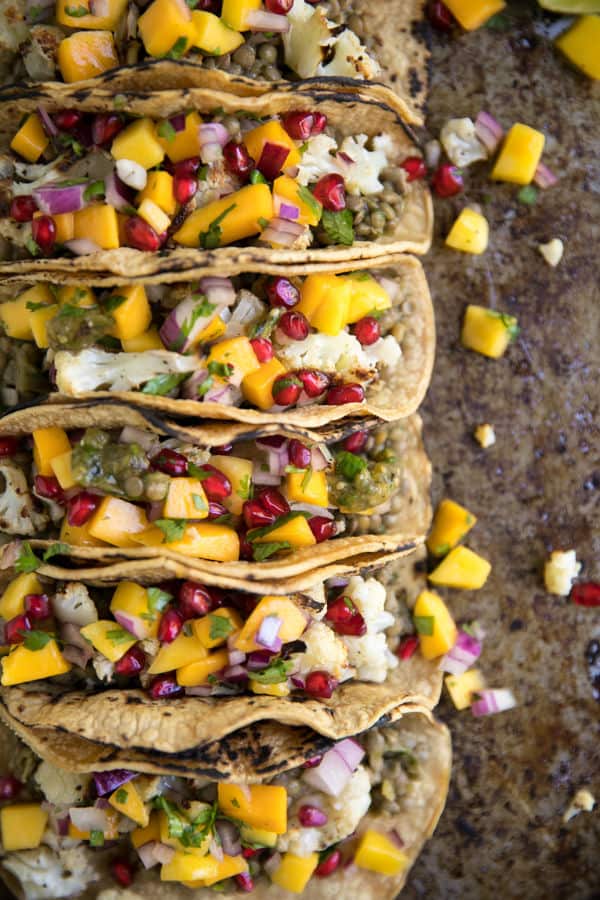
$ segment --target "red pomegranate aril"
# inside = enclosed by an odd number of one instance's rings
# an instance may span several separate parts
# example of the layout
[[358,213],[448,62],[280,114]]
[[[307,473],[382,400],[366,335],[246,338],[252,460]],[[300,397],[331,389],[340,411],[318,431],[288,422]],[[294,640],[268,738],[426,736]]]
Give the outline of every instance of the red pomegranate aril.
[[300,341],[305,339],[310,332],[310,325],[307,319],[302,313],[291,311],[286,311],[279,320],[278,327],[286,336],[293,340]]
[[11,775],[0,776],[0,800],[5,801],[14,800],[20,793],[23,787],[23,783]]
[[311,450],[300,441],[296,439],[290,439],[288,446],[288,454],[291,465],[297,468],[305,469],[310,466],[312,455]]
[[258,849],[250,848],[251,847],[246,847],[242,849],[242,854],[243,858],[248,859],[253,857],[258,854]]
[[308,111],[302,111],[298,110],[287,114],[282,119],[282,125],[287,132],[294,140],[298,140],[303,142],[307,140],[312,136],[315,123],[315,118],[314,114]]
[[293,4],[293,0],[265,0],[265,7],[268,12],[281,15],[287,15]]
[[350,599],[342,595],[329,604],[325,617],[333,626],[335,631],[339,634],[349,636],[362,636],[367,632],[367,627],[363,617]]
[[260,492],[256,498],[259,503],[270,513],[277,517],[287,514],[290,510],[289,504],[285,497],[275,488],[266,488]]
[[422,157],[417,156],[413,156],[405,159],[399,166],[407,172],[407,181],[410,182],[424,178],[427,173],[427,170],[425,162]]
[[292,375],[285,374],[278,377],[275,381],[272,388],[272,394],[275,404],[283,406],[288,406],[294,404],[299,398],[302,388],[302,383],[299,379]]
[[185,476],[188,471],[188,460],[184,455],[170,448],[163,448],[150,460],[152,468],[172,477]]
[[248,179],[255,165],[255,161],[249,154],[247,149],[244,144],[233,141],[229,141],[223,148],[223,154],[226,165],[230,172],[244,181]]
[[361,403],[364,399],[364,390],[362,386],[356,383],[346,383],[348,384],[336,385],[328,390],[325,402],[329,405],[342,405],[350,403]]
[[160,621],[158,631],[158,639],[163,643],[171,643],[179,634],[183,626],[183,617],[175,608],[168,608],[163,614]]
[[133,871],[129,862],[125,860],[114,860],[111,865],[111,872],[114,879],[118,884],[124,887],[127,887],[131,885],[133,881]]
[[396,654],[400,660],[407,660],[411,658],[415,652],[419,644],[419,637],[416,635],[410,635],[403,637],[396,649]]
[[570,598],[576,605],[590,608],[600,606],[600,583],[596,582],[574,584],[571,591]]
[[75,110],[62,110],[54,115],[54,123],[59,130],[69,132],[75,129],[80,123],[82,119],[82,113]]
[[306,768],[308,769],[317,767],[321,763],[322,759],[322,755],[317,755],[306,760],[302,765],[302,768]]
[[154,699],[163,699],[182,695],[184,690],[177,682],[174,674],[164,674],[156,677],[152,682],[149,688],[149,694]]
[[233,443],[227,443],[227,444],[216,446],[211,449],[212,455],[222,455],[226,456],[231,454],[233,450]]
[[252,877],[249,872],[243,872],[235,876],[235,880],[238,887],[244,892],[250,893],[254,891],[255,885]]
[[190,581],[184,581],[180,588],[178,596],[179,610],[182,617],[186,620],[203,616],[210,612],[215,606],[209,591],[202,585],[196,582]]
[[143,649],[138,645],[133,645],[115,664],[115,670],[117,674],[128,677],[132,677],[138,675],[142,670],[146,661],[146,655]]
[[299,370],[296,374],[302,383],[304,390],[308,397],[313,398],[321,396],[329,386],[330,382],[330,378],[326,373],[319,370],[310,370]]
[[428,19],[435,28],[441,31],[447,32],[451,30],[455,22],[454,16],[443,2],[439,0],[433,0],[428,4],[427,11]]
[[354,454],[360,453],[365,447],[368,439],[368,431],[356,431],[345,439],[343,443],[343,449]]
[[335,173],[331,173],[320,178],[312,189],[313,194],[326,210],[335,212],[343,210],[346,206],[345,182],[342,176]]
[[331,697],[337,686],[337,680],[327,672],[322,670],[312,671],[306,678],[305,683],[305,691],[312,696],[322,699],[327,699]]
[[340,851],[336,849],[325,858],[316,868],[314,872],[315,876],[321,878],[329,876],[335,872],[339,866],[341,861],[341,855]]
[[319,543],[334,537],[336,533],[336,528],[334,520],[328,518],[323,516],[313,516],[308,521],[309,526],[318,544]]
[[38,208],[34,199],[30,196],[20,196],[15,198],[11,201],[9,214],[12,219],[18,222],[25,222],[32,221],[34,214]]
[[161,238],[153,228],[139,216],[131,216],[126,220],[125,227],[125,234],[127,245],[135,249],[147,252],[155,252],[159,250],[162,242]]
[[304,827],[321,827],[328,823],[328,816],[319,808],[309,804],[305,804],[300,807],[298,811],[298,817],[300,824]]
[[173,166],[173,171],[174,177],[179,178],[195,176],[199,170],[201,162],[199,157],[190,157],[180,161]]
[[376,318],[372,316],[366,316],[354,324],[353,329],[353,333],[362,346],[368,346],[376,342],[381,337],[380,327]]
[[179,204],[185,204],[195,196],[198,185],[197,180],[192,176],[179,176],[175,175],[173,182],[173,193],[176,200]]
[[32,220],[31,226],[33,239],[43,253],[47,254],[53,249],[56,239],[56,226],[52,217],[44,215]]
[[69,525],[75,527],[79,527],[85,524],[91,517],[95,511],[101,499],[99,496],[86,491],[82,491],[74,497],[69,500],[67,504],[67,516]]
[[257,500],[249,500],[244,502],[242,512],[245,523],[249,529],[271,525],[278,516],[271,512]]
[[267,282],[265,288],[268,301],[272,307],[283,307],[289,309],[296,305],[299,301],[300,297],[299,291],[294,284],[287,279],[282,277],[276,277]]
[[32,630],[31,622],[28,616],[24,614],[20,614],[5,623],[4,629],[5,635],[5,640],[7,644],[15,644],[22,643],[24,639],[23,633]]
[[42,498],[52,500],[58,503],[64,503],[64,496],[63,491],[57,479],[53,476],[48,476],[36,475],[34,481],[35,493]]
[[272,344],[270,340],[266,338],[255,338],[250,341],[258,361],[261,363],[269,362],[273,357],[274,353]]
[[13,456],[18,452],[19,446],[19,439],[11,436],[0,438],[0,458],[3,458]]
[[217,519],[223,516],[227,515],[228,511],[224,505],[216,501],[209,501],[208,506],[208,519]]
[[50,608],[48,595],[42,594],[27,594],[24,599],[25,612],[32,620],[42,620],[48,618],[50,614]]
[[92,141],[96,145],[101,146],[110,142],[123,128],[123,122],[119,116],[115,114],[99,114],[94,117],[91,128]]
[[432,186],[436,194],[442,198],[447,198],[460,193],[464,187],[462,176],[458,168],[450,163],[446,162],[440,165],[435,172],[432,179]]
[[285,164],[290,152],[289,147],[281,144],[276,143],[269,141],[265,141],[262,151],[256,167],[268,181],[274,181],[280,174]]
[[202,478],[202,486],[206,495],[209,500],[214,500],[219,502],[231,495],[232,491],[232,485],[228,478],[216,468],[209,464],[204,464],[200,469],[208,476]]
[[248,539],[245,529],[243,529],[238,533],[240,545],[240,558],[244,560],[251,561],[253,560],[253,545]]

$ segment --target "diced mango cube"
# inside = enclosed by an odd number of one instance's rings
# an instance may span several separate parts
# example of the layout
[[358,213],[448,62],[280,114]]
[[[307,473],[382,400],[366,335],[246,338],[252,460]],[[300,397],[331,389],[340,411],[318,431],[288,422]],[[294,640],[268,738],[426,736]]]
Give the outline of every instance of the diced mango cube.
[[50,463],[54,475],[57,479],[60,485],[63,490],[68,490],[77,484],[72,472],[72,451],[70,450],[53,458]]
[[244,43],[244,36],[227,25],[216,14],[203,10],[193,10],[192,15],[195,30],[194,45],[207,54],[220,56],[231,53]]
[[571,27],[556,40],[555,44],[568,59],[588,76],[594,79],[600,79],[600,15],[583,15],[578,18]]
[[238,387],[245,377],[260,368],[260,363],[248,338],[244,336],[240,336],[221,341],[211,347],[207,360],[208,372],[218,378],[223,379]]
[[[39,284],[21,293],[13,300],[0,304],[0,316],[6,333],[8,337],[24,340],[31,340],[34,336],[32,326],[32,317],[35,311],[31,309],[43,304],[49,307],[55,301],[52,294],[46,284]],[[38,312],[44,312],[41,308]]]
[[515,123],[511,128],[505,138],[491,174],[492,179],[502,181],[524,185],[529,184],[533,179],[542,155],[545,143],[545,137],[543,133],[521,123]]
[[462,27],[468,31],[474,30],[484,25],[487,20],[506,7],[504,0],[445,0],[446,5]]
[[135,785],[135,781],[130,781],[115,790],[107,800],[113,808],[133,821],[143,829],[149,824],[149,810],[145,805]]
[[175,670],[204,659],[208,657],[208,653],[202,642],[193,634],[188,636],[182,631],[171,643],[163,643],[160,648],[148,671],[152,676]]
[[80,210],[74,213],[74,238],[90,240],[105,250],[118,249],[120,245],[118,223],[116,210],[112,206],[104,204],[95,204]]
[[363,270],[351,274],[340,276],[341,279],[350,283],[351,294],[349,303],[347,320],[348,324],[352,324],[364,317],[382,311],[391,307],[391,299],[387,290],[371,275]]
[[231,878],[243,872],[248,871],[248,864],[242,855],[234,856],[223,855],[223,859],[218,862],[218,868],[215,875],[204,878],[201,886],[208,887],[227,878]]
[[170,862],[162,865],[160,877],[161,881],[172,881],[181,882],[212,878],[217,874],[219,865],[216,859],[210,855],[199,856],[184,851],[175,853]]
[[148,117],[143,117],[132,122],[114,138],[111,148],[111,154],[115,160],[125,159],[132,160],[146,169],[151,169],[161,163],[164,157],[164,149],[156,133],[155,125],[152,119]]
[[152,319],[151,310],[143,284],[134,284],[117,288],[107,301],[107,308],[115,321],[115,325],[112,331],[113,335],[122,341],[138,337],[148,329]]
[[74,213],[68,212],[69,213],[56,214],[52,217],[55,225],[56,233],[55,239],[57,244],[62,244],[73,239],[74,237]]
[[427,659],[432,659],[444,655],[453,647],[457,637],[457,629],[454,621],[446,605],[440,596],[435,592],[423,590],[418,597],[413,610],[413,616],[420,640],[420,649],[423,656]]
[[[106,13],[102,15],[79,15],[82,10],[89,7],[89,0],[79,0],[75,5],[69,0],[57,0],[56,7],[56,17],[57,23],[72,29],[85,29],[98,30],[107,29],[113,31],[126,11],[127,7],[127,0],[107,0],[105,5]],[[78,16],[69,15],[68,11],[77,10]]]
[[97,305],[97,299],[93,290],[87,286],[81,285],[65,285],[58,288],[58,300],[60,305],[66,305],[89,308]]
[[222,649],[206,655],[204,658],[189,663],[178,668],[176,674],[178,684],[186,687],[202,685],[206,684],[210,676],[220,671],[228,666],[229,662],[229,655],[227,649]]
[[192,632],[208,650],[225,643],[231,635],[242,628],[242,620],[239,614],[234,608],[220,607],[207,615],[191,621]]
[[5,589],[0,599],[0,617],[7,621],[11,620],[16,616],[22,614],[25,610],[24,600],[27,595],[43,593],[43,588],[36,574],[32,573],[21,573],[15,578],[11,580]]
[[157,234],[161,234],[167,231],[171,223],[171,219],[166,214],[154,201],[146,198],[141,203],[137,211],[139,216],[152,227]]
[[276,832],[270,831],[263,829],[253,827],[245,823],[240,823],[240,834],[243,844],[258,845],[271,848],[276,846],[278,836]]
[[250,676],[248,684],[253,693],[281,697],[288,696],[291,692],[291,691],[286,681],[270,684],[264,684],[259,682]]
[[271,192],[266,183],[249,184],[235,192],[195,210],[185,221],[183,225],[173,236],[175,242],[184,246],[196,248],[200,246],[206,249],[214,249],[259,234],[262,229],[261,219],[271,220],[273,213],[273,204]]
[[170,53],[178,57],[182,56],[193,43],[195,38],[195,30],[190,11],[186,4],[177,0],[155,0],[146,9],[138,20],[138,29],[141,39],[148,54],[157,57],[165,56]]
[[247,20],[247,16],[249,12],[260,10],[262,5],[261,0],[224,0],[222,7],[222,18],[225,24],[236,31],[241,31],[248,30]]
[[261,543],[274,542],[289,543],[293,549],[316,545],[316,540],[305,517],[299,514],[286,522],[269,530],[267,534],[253,538],[253,543]]
[[223,562],[237,561],[239,557],[239,537],[236,531],[227,526],[208,522],[202,522],[187,525],[181,539],[169,542],[165,544],[168,549],[180,553],[185,556]]
[[66,515],[61,524],[61,528],[59,538],[60,542],[76,546],[106,546],[106,542],[91,535],[89,531],[90,520],[81,526],[73,526],[69,524]]
[[436,585],[452,587],[463,589],[480,589],[485,583],[491,570],[491,564],[482,557],[465,547],[460,546],[453,549],[438,565],[434,571],[429,574],[429,580]]
[[274,405],[274,399],[272,393],[273,384],[279,376],[284,374],[286,369],[275,355],[271,360],[262,364],[252,373],[244,377],[241,386],[242,392],[246,400],[254,406],[262,410],[267,410]]
[[144,828],[138,828],[131,832],[130,837],[133,845],[136,849],[152,841],[160,841],[160,834],[159,815],[157,811],[150,813],[149,822]]
[[117,612],[134,617],[139,620],[139,626],[145,628],[145,637],[156,637],[162,608],[166,605],[166,601],[160,604],[160,608],[150,604],[150,596],[149,591],[146,587],[131,581],[121,581],[117,587],[111,599],[110,610],[113,615]]
[[443,499],[437,507],[430,533],[427,539],[427,547],[434,556],[443,556],[460,542],[477,521],[476,517],[465,508],[450,499]]
[[226,331],[227,326],[220,316],[215,315],[208,323],[205,327],[197,336],[194,341],[195,345],[210,343],[220,338]]
[[58,64],[63,80],[68,83],[80,81],[95,77],[119,65],[119,60],[112,32],[108,31],[78,31],[63,39],[59,45],[57,55]]
[[322,213],[322,205],[312,194],[308,188],[300,185],[297,181],[286,175],[281,175],[273,182],[273,193],[286,202],[297,207],[300,213],[296,221],[302,225],[315,226],[319,223]]
[[4,852],[11,852],[37,848],[41,843],[48,819],[48,812],[38,803],[20,803],[3,807],[0,811],[0,828],[2,839],[2,844]]
[[473,695],[486,688],[486,683],[479,669],[472,669],[466,671],[460,675],[447,675],[444,680],[449,694],[456,709],[461,710],[470,706],[473,699]]
[[176,519],[203,519],[208,517],[208,502],[201,481],[195,478],[178,477],[171,479],[167,496],[164,504],[163,513],[164,517]]
[[[159,827],[159,841],[169,846],[173,847],[176,851],[188,853],[199,857],[203,857],[207,855],[210,844],[210,838],[208,835],[202,840],[198,846],[185,846],[179,838],[171,835],[169,827],[169,821],[165,812],[161,810],[158,817]],[[196,816],[201,808],[207,809],[207,804],[196,801],[191,801],[190,806],[186,809],[187,818],[194,818],[191,814],[194,808]]]
[[164,345],[156,327],[151,327],[146,331],[135,337],[121,341],[122,347],[125,352],[142,352],[155,349],[164,350]]
[[217,786],[217,801],[219,809],[226,815],[239,820],[253,827],[285,835],[287,828],[287,792],[284,786],[258,784],[250,785],[244,788],[228,782],[219,782]]
[[116,662],[136,643],[137,638],[113,620],[99,620],[82,627],[81,632],[82,636],[91,643],[94,648],[111,662]]
[[52,677],[70,672],[71,665],[63,656],[55,639],[50,639],[43,647],[37,650],[29,650],[22,644],[16,645],[9,655],[2,658],[2,675],[1,682],[4,686],[19,684]]
[[33,338],[37,346],[41,349],[47,349],[49,345],[47,330],[48,323],[58,312],[59,308],[58,304],[52,304],[30,312],[29,321]]
[[144,532],[149,526],[144,509],[120,498],[106,496],[102,501],[88,523],[89,534],[93,537],[118,547],[130,547],[136,545],[131,536]]
[[173,216],[176,210],[176,202],[173,191],[173,176],[165,170],[149,171],[146,185],[142,191],[137,194],[137,204],[141,204],[144,200],[148,199],[152,201],[169,216]]
[[386,835],[377,832],[372,829],[368,829],[361,838],[354,857],[354,864],[359,867],[388,876],[394,876],[404,871],[409,866],[409,860],[405,853]]
[[447,246],[462,252],[480,255],[487,249],[489,238],[489,226],[487,221],[481,213],[466,207],[461,212],[453,224],[445,242]]
[[29,162],[36,163],[49,144],[49,138],[44,129],[40,118],[36,113],[32,113],[27,118],[23,124],[16,133],[10,144],[11,149],[17,153]]
[[288,155],[282,165],[282,169],[298,165],[302,159],[294,141],[285,130],[279,120],[272,119],[243,134],[243,141],[250,155],[258,166],[264,147],[268,143],[288,148]]
[[480,306],[469,305],[466,309],[461,335],[461,342],[465,347],[488,357],[497,359],[502,356],[511,342],[517,337],[519,330],[516,317]]
[[298,856],[287,851],[281,858],[279,865],[271,874],[271,881],[284,890],[298,894],[302,893],[315,870],[318,864],[319,858],[319,853],[312,853],[306,856]]
[[312,274],[307,277],[302,284],[300,291],[300,300],[295,309],[304,314],[312,326],[324,333],[335,336],[343,329],[348,322],[352,285],[350,281],[331,274]]
[[199,155],[200,150],[199,127],[202,123],[202,119],[196,111],[192,111],[185,116],[185,128],[173,135],[170,131],[168,137],[163,137],[158,134],[158,139],[166,154],[173,163]]
[[256,643],[255,636],[265,618],[269,616],[274,616],[281,620],[278,635],[285,644],[297,640],[305,631],[307,624],[306,616],[291,598],[283,596],[266,596],[262,597],[244,624],[235,642],[235,648],[247,653],[260,649],[260,645]]
[[291,472],[286,475],[285,488],[287,498],[292,501],[324,507],[329,507],[329,499],[327,479],[325,471],[308,469],[303,472]]
[[44,476],[54,475],[51,462],[55,457],[71,451],[71,445],[68,436],[64,429],[54,426],[44,428],[34,429],[32,433],[34,447],[33,452],[34,460],[38,473]]
[[240,515],[245,501],[250,498],[251,494],[253,470],[253,464],[251,460],[233,456],[217,456],[211,458],[210,464],[226,476],[231,485],[231,494],[222,501],[227,510],[235,515]]

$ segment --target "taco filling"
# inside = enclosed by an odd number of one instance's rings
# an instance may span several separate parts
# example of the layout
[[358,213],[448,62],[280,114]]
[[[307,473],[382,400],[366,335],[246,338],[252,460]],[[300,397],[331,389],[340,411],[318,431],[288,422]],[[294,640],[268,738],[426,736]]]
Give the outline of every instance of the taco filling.
[[250,241],[263,247],[303,250],[311,246],[351,245],[356,241],[378,240],[392,235],[403,212],[406,175],[388,134],[369,137],[362,133],[341,137],[322,114],[303,109],[268,119],[215,112],[203,120],[195,110],[165,119],[135,118],[119,112],[91,114],[69,109],[50,114],[41,107],[22,121],[9,144],[14,154],[5,160],[4,170],[11,173],[2,186],[9,218],[5,223],[9,240],[30,256],[82,255],[125,247],[151,252],[177,247],[209,249]]

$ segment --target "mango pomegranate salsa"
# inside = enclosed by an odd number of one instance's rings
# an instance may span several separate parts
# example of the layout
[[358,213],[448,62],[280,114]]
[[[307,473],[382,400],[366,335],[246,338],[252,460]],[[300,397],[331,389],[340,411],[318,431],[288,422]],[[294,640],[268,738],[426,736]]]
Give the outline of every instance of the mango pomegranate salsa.
[[[354,241],[354,212],[368,202],[375,208],[384,191],[383,172],[403,161],[390,158],[392,143],[384,134],[370,139],[364,134],[342,137],[329,126],[325,114],[300,109],[263,121],[215,112],[207,116],[192,109],[166,119],[136,118],[120,112],[88,113],[72,109],[49,113],[41,109],[25,116],[9,143],[18,164],[8,216],[20,226],[11,239],[33,257],[78,256],[128,247],[147,252],[183,247],[209,250],[249,241],[270,248],[305,249],[310,246],[352,245]],[[116,63],[111,33],[102,29],[72,33],[62,44],[58,55],[75,79],[78,66],[90,74],[93,66]],[[189,30],[195,18],[212,15],[202,10],[191,12],[183,0],[154,0],[139,19],[156,16],[162,19],[158,39],[169,41],[167,24],[171,13],[190,16]],[[372,236],[393,232],[396,222],[380,213],[384,223]],[[401,215],[402,178],[396,184],[398,211]],[[363,238],[372,235],[364,221],[359,232]],[[34,165],[43,165],[45,174],[41,183]]]

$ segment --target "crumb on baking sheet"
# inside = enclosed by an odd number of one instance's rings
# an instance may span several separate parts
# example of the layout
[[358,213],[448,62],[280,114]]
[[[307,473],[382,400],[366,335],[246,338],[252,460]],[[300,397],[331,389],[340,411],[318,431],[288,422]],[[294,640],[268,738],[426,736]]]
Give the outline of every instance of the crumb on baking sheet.
[[486,449],[496,443],[496,436],[494,428],[491,424],[486,423],[477,426],[474,432],[474,436],[476,440],[482,448]]

